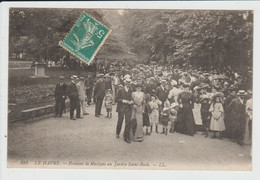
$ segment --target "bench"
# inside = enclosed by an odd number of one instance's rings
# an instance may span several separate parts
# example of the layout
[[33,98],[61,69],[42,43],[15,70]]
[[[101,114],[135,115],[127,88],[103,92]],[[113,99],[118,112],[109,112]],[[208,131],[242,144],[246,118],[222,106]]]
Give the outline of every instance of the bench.
[[23,119],[32,119],[36,117],[41,117],[39,116],[47,115],[48,118],[48,115],[52,113],[54,111],[54,107],[56,106],[52,105],[45,105],[47,106],[43,106],[29,109],[23,110],[21,111],[23,115]]

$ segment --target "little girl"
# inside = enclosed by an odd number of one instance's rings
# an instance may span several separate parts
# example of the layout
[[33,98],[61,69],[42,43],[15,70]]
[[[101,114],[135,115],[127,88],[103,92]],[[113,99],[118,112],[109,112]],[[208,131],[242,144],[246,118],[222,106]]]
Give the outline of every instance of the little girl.
[[106,92],[105,98],[104,98],[106,110],[107,110],[107,116],[105,117],[109,118],[112,118],[112,110],[113,96],[111,90],[112,89],[107,89]]
[[168,129],[168,123],[170,119],[170,103],[168,99],[166,99],[166,101],[164,103],[163,111],[161,113],[161,123],[163,126],[163,130],[161,134],[163,134],[167,135]]
[[220,93],[216,93],[216,94],[212,96],[213,101],[210,107],[209,112],[211,112],[212,116],[211,115],[210,130],[212,130],[214,132],[214,136],[211,138],[216,138],[216,132],[220,132],[219,139],[222,139],[222,131],[226,130],[225,129],[224,118],[224,111],[223,106],[221,102],[221,97]]
[[162,105],[162,102],[158,99],[156,95],[151,95],[151,101],[149,103],[151,110],[150,117],[150,121],[151,125],[150,123],[151,126],[150,133],[152,133],[153,125],[157,126],[156,127],[156,133],[158,133],[159,116],[159,106]]

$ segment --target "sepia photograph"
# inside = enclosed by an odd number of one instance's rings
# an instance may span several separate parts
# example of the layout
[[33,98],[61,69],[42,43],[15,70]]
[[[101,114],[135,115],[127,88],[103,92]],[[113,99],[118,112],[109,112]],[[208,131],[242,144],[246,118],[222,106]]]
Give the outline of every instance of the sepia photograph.
[[187,170],[220,171],[252,171],[252,145],[255,139],[252,138],[253,106],[253,62],[254,10],[172,9],[123,9],[89,8],[83,6],[82,8],[9,7],[8,84],[7,168],[103,169],[124,170]]

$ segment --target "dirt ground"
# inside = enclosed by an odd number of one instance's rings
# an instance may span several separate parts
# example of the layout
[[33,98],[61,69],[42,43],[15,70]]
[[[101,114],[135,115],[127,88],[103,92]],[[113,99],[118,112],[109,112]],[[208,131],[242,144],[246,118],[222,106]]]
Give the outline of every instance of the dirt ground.
[[[165,135],[153,133],[151,136],[145,136],[143,143],[135,142],[128,144],[123,141],[122,132],[120,138],[116,140],[115,133],[117,119],[116,106],[113,107],[113,118],[109,119],[105,118],[105,108],[102,109],[103,116],[97,119],[94,115],[94,104],[88,108],[89,115],[75,121],[69,120],[69,113],[64,114],[62,118],[54,117],[38,120],[29,123],[21,122],[9,123],[8,132],[8,167],[61,168],[102,168],[125,169],[168,169],[205,170],[251,170],[251,155],[250,157],[251,146],[243,146],[233,143],[228,139],[221,140],[217,139],[206,138],[199,132],[192,137],[177,133]],[[159,130],[161,133],[161,126]]]

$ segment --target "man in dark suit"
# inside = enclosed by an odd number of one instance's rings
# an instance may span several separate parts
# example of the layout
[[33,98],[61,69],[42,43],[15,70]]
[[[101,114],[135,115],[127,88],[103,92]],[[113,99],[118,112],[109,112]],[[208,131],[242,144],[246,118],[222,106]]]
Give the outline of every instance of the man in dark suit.
[[155,95],[157,96],[160,101],[162,101],[163,104],[166,99],[167,99],[169,91],[168,93],[168,91],[165,87],[167,82],[166,80],[161,80],[161,85],[157,87],[155,91]]
[[145,92],[146,93],[147,93],[151,95],[151,94],[155,94],[155,93],[157,86],[155,80],[154,76],[153,78],[152,76],[146,85],[145,90],[144,88]]
[[59,114],[59,117],[61,117],[63,112],[65,108],[66,91],[67,86],[64,81],[64,76],[60,76],[60,82],[56,85],[55,94],[54,92],[55,102],[55,116],[56,118]]
[[131,121],[132,103],[133,105],[132,96],[132,91],[130,87],[131,87],[131,80],[125,80],[124,83],[124,87],[119,89],[117,94],[115,100],[117,103],[117,107],[116,112],[118,112],[118,119],[116,131],[116,137],[119,138],[119,135],[121,131],[122,125],[124,118],[125,118],[124,140],[124,141],[130,144],[130,131]]
[[[67,90],[67,95],[69,96],[70,100],[70,119],[72,120],[76,120],[76,118],[81,118],[80,117],[80,105],[78,92],[76,84],[77,82],[78,77],[75,75],[74,74],[71,78],[71,83],[68,85]],[[75,119],[74,116],[74,112],[76,108],[76,117]]]
[[227,95],[223,106],[224,108],[224,114],[225,130],[226,128],[225,132],[225,136],[229,138],[231,138],[233,126],[232,127],[232,122],[233,118],[231,114],[230,113],[230,109],[229,111],[228,107],[232,101],[233,100],[236,98],[237,98],[236,95],[237,90],[235,86],[233,85],[231,85],[228,89],[228,95]]
[[232,141],[236,142],[240,145],[243,146],[243,137],[245,129],[246,119],[246,102],[245,98],[246,94],[244,90],[240,90],[237,94],[237,98],[233,99],[229,105],[228,108],[228,112],[229,110],[231,119],[232,128],[231,137]]
[[112,89],[112,87],[111,78],[109,74],[105,74],[107,75],[104,75],[104,79],[105,87],[106,91],[108,89]]
[[94,87],[94,98],[96,99],[95,114],[96,117],[100,117],[101,113],[101,110],[103,101],[105,94],[105,84],[103,78],[104,75],[102,74],[100,74],[96,77],[98,78],[96,83]]
[[156,88],[155,93],[155,94],[162,103],[162,107],[167,98],[169,93],[169,91],[166,87],[167,81],[165,80],[161,80],[161,85]]

